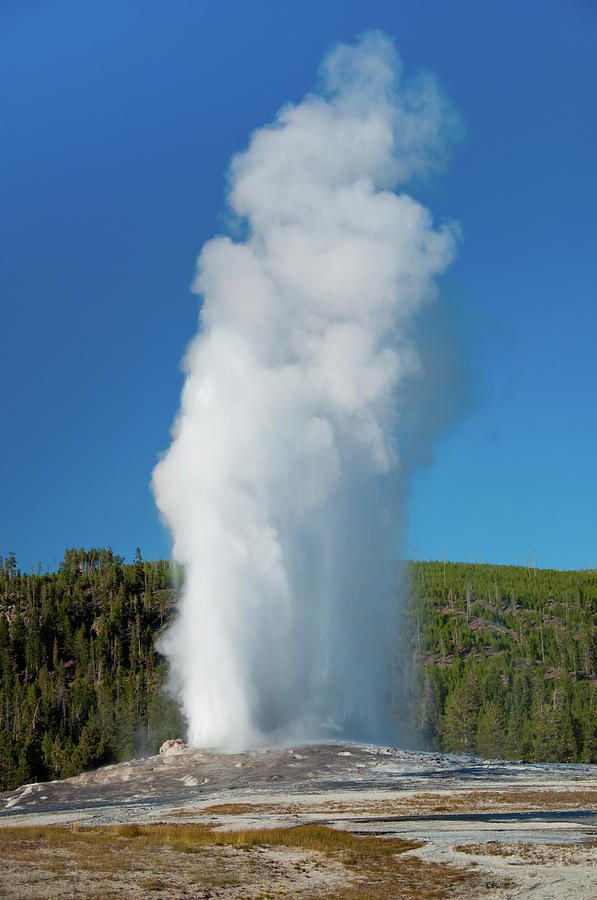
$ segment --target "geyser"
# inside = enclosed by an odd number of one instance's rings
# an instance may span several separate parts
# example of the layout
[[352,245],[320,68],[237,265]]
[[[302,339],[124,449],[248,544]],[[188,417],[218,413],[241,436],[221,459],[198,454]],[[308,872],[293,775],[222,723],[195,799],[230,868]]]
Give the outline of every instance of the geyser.
[[176,619],[161,641],[194,745],[237,749],[265,743],[343,737],[382,740],[389,734],[389,649],[395,636],[397,531],[401,518],[401,416],[409,386],[422,369],[412,333],[416,314],[436,297],[434,278],[446,268],[455,252],[456,226],[434,228],[429,211],[396,187],[441,166],[456,119],[429,75],[402,80],[400,61],[391,40],[376,31],[332,50],[322,64],[320,89],[295,105],[284,106],[272,124],[259,129],[231,164],[229,204],[243,229],[242,241],[219,235],[202,247],[194,288],[203,297],[200,328],[185,357],[186,379],[170,448],[153,473],[153,487],[159,508],[173,535],[173,557],[185,567],[185,581]]

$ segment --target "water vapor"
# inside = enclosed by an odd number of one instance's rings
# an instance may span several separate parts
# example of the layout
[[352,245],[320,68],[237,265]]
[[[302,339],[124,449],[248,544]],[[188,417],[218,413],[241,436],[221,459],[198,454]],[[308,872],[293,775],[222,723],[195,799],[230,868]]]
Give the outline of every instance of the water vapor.
[[414,336],[416,315],[436,299],[435,279],[451,262],[459,230],[452,223],[434,227],[430,212],[403,191],[403,186],[442,167],[457,120],[429,74],[404,80],[394,43],[376,31],[334,48],[323,61],[318,91],[282,109],[272,124],[258,129],[230,166],[230,210],[245,227],[245,240],[216,236],[200,252],[194,289],[203,297],[200,329],[185,355],[186,380],[170,448],[153,473],[155,500],[172,533],[174,558],[185,567],[185,582],[176,620],[162,640],[193,745],[233,749],[266,743],[339,737],[383,740],[389,735],[389,652],[395,628],[397,531],[401,521],[401,421],[409,385],[423,374]]

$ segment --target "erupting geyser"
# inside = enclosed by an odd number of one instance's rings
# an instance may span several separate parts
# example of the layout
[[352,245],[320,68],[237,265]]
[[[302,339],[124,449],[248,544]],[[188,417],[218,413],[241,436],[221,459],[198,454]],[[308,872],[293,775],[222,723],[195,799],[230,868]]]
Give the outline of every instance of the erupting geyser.
[[382,740],[389,734],[389,649],[395,633],[397,528],[399,523],[401,415],[406,390],[421,368],[412,332],[415,315],[435,297],[434,277],[445,269],[454,254],[456,227],[434,228],[429,211],[394,188],[441,165],[455,119],[429,75],[401,81],[399,58],[390,39],[377,32],[364,34],[354,46],[338,45],[323,62],[320,91],[282,109],[273,124],[259,129],[231,164],[229,202],[233,212],[246,227],[243,241],[216,236],[200,252],[195,287],[202,297],[201,326],[185,357],[186,380],[170,449],[154,470],[153,486],[158,506],[174,537],[173,557],[185,567],[185,583],[176,620],[162,640],[193,745],[237,749],[263,743],[342,737]]

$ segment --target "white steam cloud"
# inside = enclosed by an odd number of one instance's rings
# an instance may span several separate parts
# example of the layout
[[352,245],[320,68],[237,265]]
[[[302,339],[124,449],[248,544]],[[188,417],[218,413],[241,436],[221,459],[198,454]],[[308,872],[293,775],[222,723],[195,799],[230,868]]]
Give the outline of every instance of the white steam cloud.
[[402,81],[400,61],[391,40],[376,31],[362,36],[354,46],[338,45],[323,61],[320,91],[282,109],[273,124],[254,132],[247,150],[232,160],[229,201],[232,211],[247,227],[244,241],[217,236],[202,248],[194,287],[203,298],[200,330],[185,355],[186,380],[170,449],[154,470],[153,486],[158,506],[174,537],[173,557],[185,567],[185,583],[176,620],[162,640],[193,745],[235,749],[259,744],[340,736],[381,740],[389,733],[389,650],[395,632],[397,527],[400,520],[400,423],[405,391],[421,369],[411,335],[415,314],[436,297],[434,277],[444,271],[454,255],[456,227],[434,228],[429,211],[395,187],[441,166],[456,120],[430,75]]

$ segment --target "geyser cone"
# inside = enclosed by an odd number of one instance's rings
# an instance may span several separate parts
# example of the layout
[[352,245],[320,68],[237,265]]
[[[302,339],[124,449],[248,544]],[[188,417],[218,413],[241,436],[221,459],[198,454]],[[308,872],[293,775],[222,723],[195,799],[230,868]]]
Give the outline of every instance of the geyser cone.
[[174,537],[174,558],[184,565],[186,577],[177,617],[162,642],[189,727],[190,744],[233,749],[258,743],[340,736],[379,739],[389,730],[388,648],[394,636],[396,527],[400,477],[400,398],[406,384],[418,374],[419,360],[408,331],[417,310],[435,298],[434,277],[445,269],[454,254],[454,228],[435,229],[427,210],[394,187],[438,165],[453,121],[430,77],[401,82],[398,56],[388,38],[372,32],[352,46],[338,45],[323,62],[321,91],[282,109],[274,123],[255,132],[246,151],[232,160],[229,202],[234,213],[246,223],[246,241],[218,237],[205,244],[198,261],[196,288],[202,297],[201,326],[185,357],[187,377],[169,451],[153,472],[156,501]]

